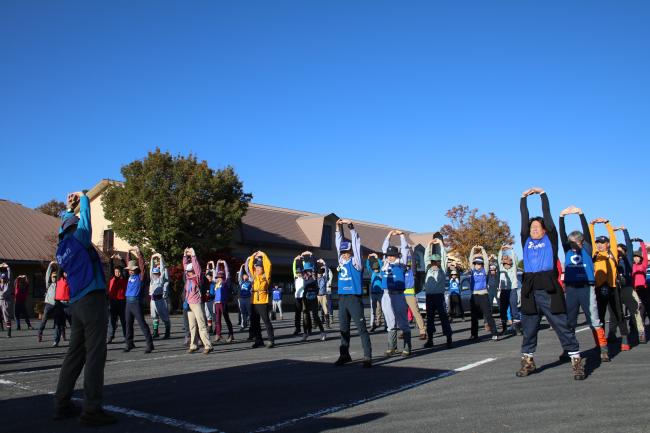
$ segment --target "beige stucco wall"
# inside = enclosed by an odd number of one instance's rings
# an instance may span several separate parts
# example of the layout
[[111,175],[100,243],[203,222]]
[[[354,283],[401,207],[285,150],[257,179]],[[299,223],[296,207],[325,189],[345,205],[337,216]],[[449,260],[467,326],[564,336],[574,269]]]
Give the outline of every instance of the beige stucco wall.
[[[91,210],[91,222],[93,230],[92,237],[92,242],[101,250],[103,246],[103,239],[104,231],[110,228],[110,221],[105,218],[101,201],[103,196],[103,193],[91,200],[90,204]],[[126,241],[115,235],[114,238],[114,250],[124,252],[128,251],[131,247]]]

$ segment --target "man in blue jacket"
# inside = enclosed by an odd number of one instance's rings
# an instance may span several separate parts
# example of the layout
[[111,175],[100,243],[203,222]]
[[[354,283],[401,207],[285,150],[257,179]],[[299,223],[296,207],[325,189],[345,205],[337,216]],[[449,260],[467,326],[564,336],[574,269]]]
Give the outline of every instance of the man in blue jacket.
[[[92,230],[91,223],[90,202],[85,193],[75,192],[67,196],[67,208],[59,233],[59,245],[57,251],[57,261],[66,273],[70,291],[70,310],[72,318],[72,326],[69,347],[62,365],[55,394],[55,410],[54,419],[59,420],[74,417],[81,413],[80,422],[85,425],[98,426],[115,423],[118,419],[104,412],[102,408],[104,373],[108,316],[105,278],[100,260],[91,242]],[[84,392],[85,398],[83,412],[71,402],[74,386],[83,368],[84,372]],[[74,208],[80,206],[79,217],[74,216]]]

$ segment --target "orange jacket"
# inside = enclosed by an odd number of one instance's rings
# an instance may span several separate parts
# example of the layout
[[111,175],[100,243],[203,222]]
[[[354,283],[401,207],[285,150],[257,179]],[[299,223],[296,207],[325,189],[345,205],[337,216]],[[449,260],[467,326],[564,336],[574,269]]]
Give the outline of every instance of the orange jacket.
[[589,225],[592,241],[592,245],[594,253],[593,261],[594,265],[595,281],[596,287],[601,287],[606,285],[612,288],[615,288],[617,284],[617,273],[618,253],[616,235],[611,225],[607,222],[606,227],[609,234],[610,241],[609,243],[610,247],[608,251],[600,252],[597,249],[596,242],[596,238],[594,234],[594,224]]

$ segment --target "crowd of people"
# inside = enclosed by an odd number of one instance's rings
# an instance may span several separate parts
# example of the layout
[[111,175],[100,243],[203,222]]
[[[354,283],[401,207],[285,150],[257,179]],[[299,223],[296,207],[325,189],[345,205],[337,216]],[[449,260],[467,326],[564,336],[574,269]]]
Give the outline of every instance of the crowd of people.
[[[371,368],[373,360],[370,333],[380,331],[386,334],[386,356],[413,354],[412,320],[425,349],[433,347],[437,314],[447,349],[453,348],[452,314],[466,320],[461,293],[461,278],[469,278],[471,340],[479,340],[480,320],[494,342],[507,334],[522,336],[521,363],[516,375],[524,378],[537,370],[534,360],[541,321],[544,316],[560,341],[563,360],[570,361],[573,379],[585,379],[584,360],[575,334],[579,309],[584,312],[602,362],[610,362],[609,346],[618,343],[616,332],[621,334],[620,351],[630,351],[634,335],[640,344],[646,342],[645,321],[650,307],[646,276],[648,261],[646,245],[640,238],[631,238],[624,226],[613,227],[607,219],[597,218],[589,223],[582,210],[571,205],[559,214],[559,232],[551,213],[548,195],[540,188],[526,190],[520,199],[523,273],[518,270],[519,261],[512,245],[504,245],[491,255],[479,244],[471,249],[468,260],[470,267],[466,274],[449,262],[442,234],[436,232],[426,246],[423,264],[419,264],[404,232],[397,230],[388,232],[381,250],[362,257],[362,241],[351,220],[337,220],[335,244],[339,257],[335,267],[306,250],[295,257],[292,264],[294,291],[294,334],[307,341],[317,327],[319,339],[325,341],[334,320],[331,295],[336,277],[340,342],[337,367],[350,362],[351,324],[355,324],[363,350],[362,367]],[[101,409],[103,373],[107,345],[114,341],[119,318],[126,353],[134,349],[134,321],[145,340],[145,354],[154,351],[154,339],[169,339],[171,326],[168,305],[170,281],[165,259],[156,252],[151,256],[147,273],[143,254],[137,247],[130,251],[126,264],[118,255],[111,258],[110,281],[105,282],[102,265],[90,241],[90,206],[85,193],[75,193],[68,195],[68,212],[63,216],[56,261],[49,264],[46,277],[45,309],[37,336],[40,343],[48,319],[54,319],[54,345],[66,338],[66,323],[71,324],[70,345],[60,373],[56,395],[56,420],[80,414],[81,410],[70,401],[75,382],[85,364],[85,402],[81,420],[88,425],[101,425],[115,421]],[[247,332],[253,348],[275,346],[273,319],[283,319],[282,290],[272,283],[272,263],[265,251],[254,251],[238,269],[236,286],[227,260],[210,261],[203,270],[193,248],[184,250],[182,308],[187,352],[212,353],[215,343],[233,343],[235,335],[227,307],[237,294],[239,330]],[[3,263],[0,267],[0,307],[3,325],[10,337],[13,316],[19,330],[21,315],[31,330],[25,307],[27,279],[20,275],[11,285],[11,268]],[[527,197],[537,194],[541,196],[542,216],[530,218]],[[573,214],[579,217],[581,229],[566,233],[565,218]],[[425,293],[426,323],[419,311],[416,295],[418,288]],[[151,329],[144,316],[141,300],[146,293],[150,298]],[[500,330],[492,315],[492,305],[496,302],[499,308]],[[369,330],[364,313],[364,295],[370,306]],[[363,286],[364,269],[369,277],[367,296]],[[604,225],[608,234],[596,235],[597,225]],[[560,242],[564,251],[564,266],[560,262],[558,253]],[[417,268],[424,269],[423,278],[416,278]],[[617,232],[622,232],[624,243],[617,243]],[[79,206],[79,218],[71,211]],[[604,330],[609,322],[609,336]]]

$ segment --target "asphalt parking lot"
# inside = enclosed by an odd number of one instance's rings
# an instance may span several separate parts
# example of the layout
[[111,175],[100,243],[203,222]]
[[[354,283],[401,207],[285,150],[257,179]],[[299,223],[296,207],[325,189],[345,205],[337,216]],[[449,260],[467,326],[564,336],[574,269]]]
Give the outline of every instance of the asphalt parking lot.
[[[144,340],[136,339],[137,350],[123,354],[121,338],[109,346],[105,375],[105,407],[119,417],[119,424],[99,429],[103,432],[247,432],[282,431],[305,432],[337,431],[356,432],[577,432],[650,432],[650,416],[647,402],[650,391],[650,347],[642,344],[623,354],[612,348],[613,362],[601,365],[589,330],[582,324],[577,335],[587,359],[587,379],[581,382],[573,381],[569,364],[556,361],[561,349],[552,329],[541,330],[536,361],[539,372],[527,378],[516,378],[521,337],[509,337],[493,343],[486,334],[479,343],[469,343],[469,321],[453,323],[455,347],[448,351],[438,335],[434,349],[422,349],[422,341],[414,340],[414,354],[409,358],[383,358],[387,337],[382,333],[372,334],[374,368],[363,370],[358,362],[362,352],[359,338],[353,335],[351,351],[356,362],[343,367],[332,366],[338,355],[338,334],[335,322],[326,342],[319,341],[317,334],[303,344],[293,333],[293,315],[285,315],[284,321],[276,321],[276,348],[251,349],[245,333],[237,332],[235,343],[216,345],[214,354],[185,354],[181,318],[174,315],[172,339],[156,342],[156,351],[144,355]],[[52,422],[53,393],[67,345],[51,348],[52,330],[47,328],[44,343],[37,343],[35,331],[15,331],[13,339],[0,338],[0,432],[65,432],[94,430],[80,426],[77,420]],[[83,397],[81,378],[76,396]]]

